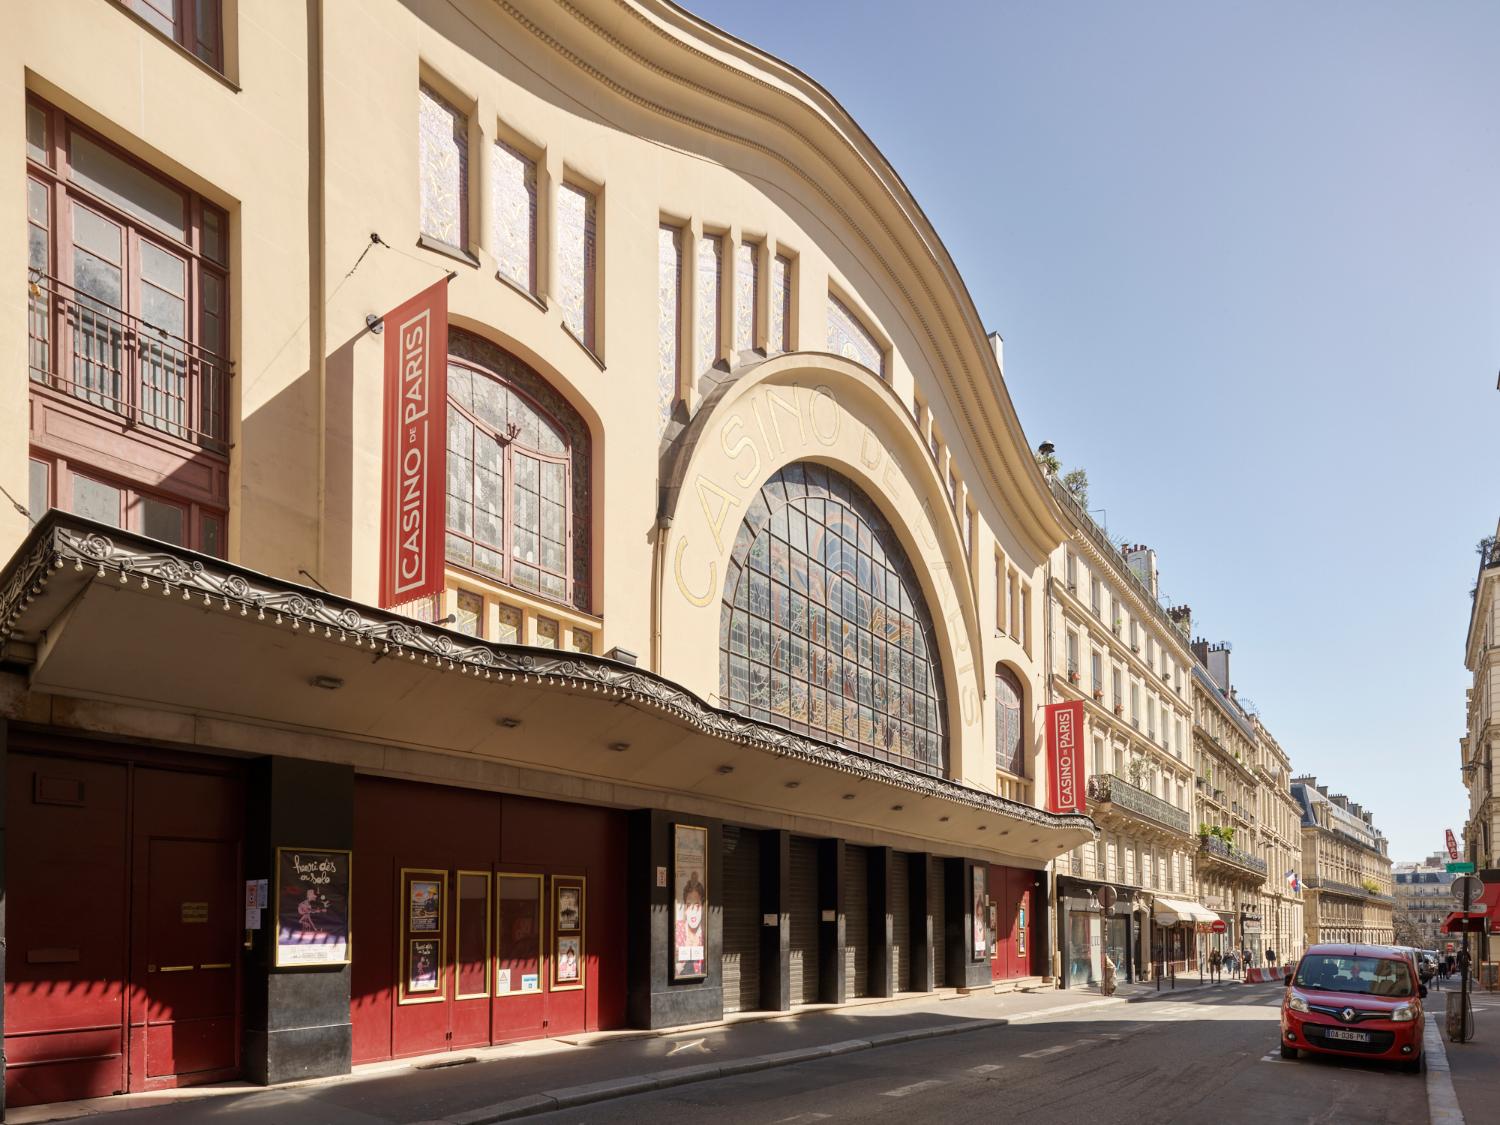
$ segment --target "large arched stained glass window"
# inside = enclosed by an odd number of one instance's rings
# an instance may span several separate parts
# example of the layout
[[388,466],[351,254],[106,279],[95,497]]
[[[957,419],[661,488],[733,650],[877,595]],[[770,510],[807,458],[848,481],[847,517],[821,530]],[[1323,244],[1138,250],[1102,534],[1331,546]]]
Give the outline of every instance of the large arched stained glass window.
[[1022,709],[1022,689],[1019,679],[1009,668],[1001,665],[996,668],[995,684],[996,728],[996,768],[1018,776],[1024,776]]
[[946,718],[941,671],[932,623],[910,564],[890,526],[869,498],[847,478],[818,464],[802,463],[785,467],[766,482],[751,503],[735,543],[725,585],[721,619],[720,697],[735,712],[801,733],[838,742],[872,756],[937,776],[946,773]]

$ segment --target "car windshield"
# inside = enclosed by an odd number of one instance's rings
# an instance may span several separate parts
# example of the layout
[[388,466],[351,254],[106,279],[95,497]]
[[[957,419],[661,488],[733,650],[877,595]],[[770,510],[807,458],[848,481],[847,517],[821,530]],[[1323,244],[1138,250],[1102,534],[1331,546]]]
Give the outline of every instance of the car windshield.
[[1310,954],[1303,959],[1298,968],[1294,983],[1299,987],[1318,990],[1386,996],[1404,996],[1414,992],[1409,965],[1403,960],[1374,957],[1350,957]]

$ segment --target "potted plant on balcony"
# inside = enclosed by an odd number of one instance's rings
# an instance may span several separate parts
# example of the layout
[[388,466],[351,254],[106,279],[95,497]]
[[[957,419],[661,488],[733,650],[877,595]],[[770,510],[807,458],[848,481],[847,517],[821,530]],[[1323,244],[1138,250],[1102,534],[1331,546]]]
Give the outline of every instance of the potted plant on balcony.
[[1113,708],[1114,714],[1118,717],[1123,717],[1124,708],[1122,703],[1116,703]]
[[1068,672],[1068,679],[1071,684],[1078,684],[1080,681],[1080,674],[1078,670],[1074,669],[1070,669]]
[[1093,697],[1096,702],[1103,701],[1104,693],[1102,688],[1095,688],[1093,691]]

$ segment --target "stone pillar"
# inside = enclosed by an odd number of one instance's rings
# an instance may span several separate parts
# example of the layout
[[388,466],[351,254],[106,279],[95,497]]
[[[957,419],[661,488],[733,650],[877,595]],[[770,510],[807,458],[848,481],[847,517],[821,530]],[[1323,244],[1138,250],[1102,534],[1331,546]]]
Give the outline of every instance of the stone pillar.
[[896,856],[889,847],[872,847],[868,849],[869,951],[869,969],[868,994],[877,997],[893,997],[898,989],[895,977],[891,883],[892,863],[903,861],[904,857]]
[[[247,1079],[269,1085],[307,1078],[346,1074],[351,1070],[350,966],[275,967],[276,903],[275,850],[285,846],[352,850],[354,845],[354,769],[346,765],[272,756],[256,760],[249,768],[247,790],[246,879],[267,878],[273,888],[261,929],[252,932],[252,946],[244,959],[243,1065]],[[358,931],[358,900],[351,900],[351,933]]]
[[[648,809],[631,813],[629,828],[627,931],[627,1016],[632,1027],[653,1029],[716,1021],[723,1017],[722,970],[722,825],[715,819]],[[674,826],[678,824],[704,828],[707,833],[707,942],[704,979],[695,981],[672,982],[673,937],[675,931],[673,873]]]
[[934,940],[942,940],[942,919],[933,917],[929,908],[929,880],[932,860],[928,853],[914,853],[908,856],[909,868],[909,911],[910,919],[912,980],[906,984],[913,991],[932,992],[938,983],[935,978]]
[[845,860],[844,841],[840,839],[818,840],[819,874],[819,999],[821,1003],[844,1004],[846,997],[846,985],[844,977],[845,917],[842,892],[845,878]]
[[[766,1010],[787,1011],[791,1009],[790,986],[790,919],[788,905],[790,878],[790,833],[783,830],[762,830],[760,860],[761,925],[760,930],[760,979],[761,1007]],[[766,925],[767,918],[774,918],[774,925]]]

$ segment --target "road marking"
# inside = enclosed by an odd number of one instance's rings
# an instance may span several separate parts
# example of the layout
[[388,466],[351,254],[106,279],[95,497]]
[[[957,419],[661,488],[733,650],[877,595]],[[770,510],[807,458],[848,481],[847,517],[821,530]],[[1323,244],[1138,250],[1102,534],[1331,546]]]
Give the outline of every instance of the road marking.
[[1453,1087],[1450,1069],[1442,1035],[1435,1014],[1427,1014],[1424,1032],[1424,1052],[1426,1056],[1426,1092],[1431,1125],[1463,1125],[1464,1117]]
[[679,1043],[672,1046],[668,1053],[669,1056],[674,1055],[680,1051],[698,1048],[703,1048],[706,1039],[700,1038],[695,1040]]
[[805,1112],[780,1120],[776,1125],[796,1125],[796,1123],[811,1122],[827,1119],[830,1115],[829,1114],[814,1112]]
[[969,1068],[969,1073],[988,1073],[1002,1068],[997,1064],[982,1064]]
[[1018,1055],[1019,1058],[1029,1059],[1045,1057],[1067,1051],[1072,1049],[1073,1044],[1066,1044],[1040,1049],[1036,1051]]
[[904,1097],[912,1093],[938,1086],[945,1085],[945,1080],[926,1080],[883,1092],[882,1096],[895,1097]]

